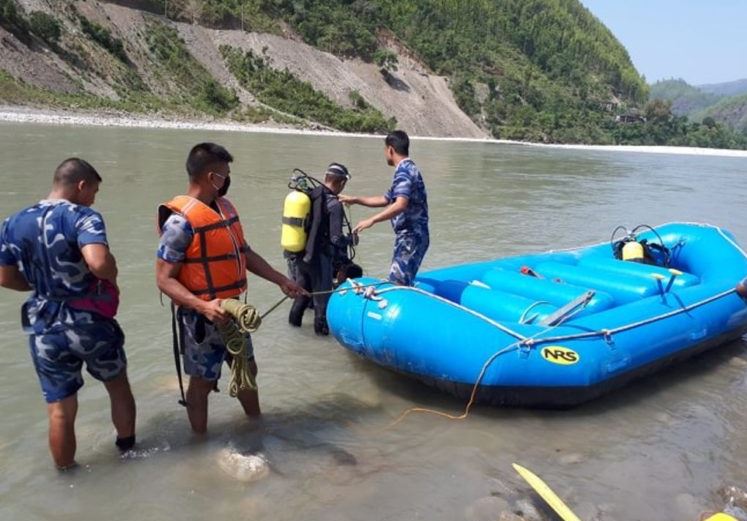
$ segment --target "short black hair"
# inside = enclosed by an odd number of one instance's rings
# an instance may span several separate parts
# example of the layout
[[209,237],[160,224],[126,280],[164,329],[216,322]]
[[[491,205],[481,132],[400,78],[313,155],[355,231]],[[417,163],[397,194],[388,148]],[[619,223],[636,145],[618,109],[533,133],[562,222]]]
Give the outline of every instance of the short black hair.
[[333,162],[328,166],[324,176],[339,177],[337,178],[341,177],[348,181],[351,177],[348,170],[346,166],[340,163]]
[[386,146],[392,146],[394,150],[397,154],[408,156],[409,154],[409,145],[410,141],[408,136],[403,130],[396,130],[391,132],[386,136],[385,141]]
[[206,142],[197,144],[191,149],[186,162],[186,169],[190,178],[194,179],[208,172],[210,168],[219,163],[231,163],[234,157],[223,147],[214,143]]
[[85,181],[89,183],[98,183],[102,181],[101,177],[95,169],[86,161],[76,157],[65,159],[57,168],[54,173],[53,182],[55,185],[70,186],[76,185],[81,181]]

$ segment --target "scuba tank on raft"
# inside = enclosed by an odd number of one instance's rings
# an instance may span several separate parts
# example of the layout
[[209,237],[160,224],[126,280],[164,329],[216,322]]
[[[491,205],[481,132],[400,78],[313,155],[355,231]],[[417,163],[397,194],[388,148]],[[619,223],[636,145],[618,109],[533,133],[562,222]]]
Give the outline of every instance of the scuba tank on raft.
[[281,234],[281,245],[284,250],[290,253],[299,253],[305,250],[308,235],[308,230],[310,225],[311,209],[312,204],[309,193],[319,183],[299,169],[295,169],[288,186],[292,190],[284,199]]
[[[645,224],[641,224],[630,230],[621,225],[614,229],[611,237],[610,242],[614,258],[620,260],[669,267],[671,255],[670,249],[666,247],[660,235],[650,226]],[[650,231],[655,235],[658,242],[651,242],[647,239],[639,239],[638,233],[642,228]],[[621,230],[626,233],[622,238],[615,240],[616,235]]]

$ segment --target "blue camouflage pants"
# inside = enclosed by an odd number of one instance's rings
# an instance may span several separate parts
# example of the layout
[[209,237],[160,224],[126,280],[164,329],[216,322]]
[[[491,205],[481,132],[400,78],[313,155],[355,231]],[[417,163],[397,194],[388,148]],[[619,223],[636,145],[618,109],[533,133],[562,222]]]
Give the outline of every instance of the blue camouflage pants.
[[394,251],[391,265],[389,273],[389,280],[394,283],[402,285],[412,286],[415,278],[429,245],[429,236],[425,234],[421,234],[410,232],[399,233],[395,236]]
[[[223,363],[229,360],[231,355],[227,351],[223,340],[217,328],[196,311],[180,308],[178,314],[180,325],[181,338],[180,343],[183,350],[183,360],[184,370],[187,375],[213,381],[219,380]],[[246,332],[246,359],[252,365],[254,358],[254,350],[250,334]]]
[[115,319],[97,319],[88,322],[69,325],[41,334],[30,334],[29,339],[30,352],[40,382],[44,398],[49,403],[56,402],[73,395],[83,386],[82,369],[84,362],[88,372],[97,380],[105,382],[114,379],[126,369],[127,364],[124,348],[124,334]]

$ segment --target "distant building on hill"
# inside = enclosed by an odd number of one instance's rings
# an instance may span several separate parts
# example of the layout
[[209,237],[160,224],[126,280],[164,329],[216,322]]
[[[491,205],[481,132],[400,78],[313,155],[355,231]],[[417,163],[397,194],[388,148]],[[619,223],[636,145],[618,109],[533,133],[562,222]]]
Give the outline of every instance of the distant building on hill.
[[646,118],[636,111],[630,111],[623,114],[616,115],[615,122],[620,124],[641,123],[646,123]]

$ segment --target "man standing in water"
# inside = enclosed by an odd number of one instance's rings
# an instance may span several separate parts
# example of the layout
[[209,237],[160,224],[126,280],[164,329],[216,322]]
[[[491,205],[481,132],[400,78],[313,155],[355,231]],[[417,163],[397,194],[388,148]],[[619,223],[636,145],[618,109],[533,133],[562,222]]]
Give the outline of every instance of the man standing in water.
[[[334,277],[340,270],[351,269],[351,262],[348,256],[348,248],[353,242],[353,236],[345,236],[343,231],[344,211],[337,197],[345,187],[351,176],[343,164],[331,163],[326,170],[323,183],[312,190],[309,195],[312,202],[311,219],[305,250],[297,254],[287,254],[291,273],[295,281],[315,294],[313,298],[314,316],[314,329],[316,334],[324,336],[330,334],[326,318],[326,310],[333,284]],[[308,296],[299,296],[294,301],[289,314],[289,323],[297,327],[301,327],[303,314],[309,305],[312,298]]]
[[[224,147],[212,143],[200,143],[191,149],[186,164],[189,181],[186,195],[178,196],[158,208],[158,223],[161,234],[157,255],[156,274],[158,288],[172,299],[177,308],[177,318],[182,342],[184,370],[190,376],[186,398],[187,413],[193,432],[203,433],[207,431],[208,395],[216,386],[227,354],[225,344],[216,326],[228,320],[228,316],[221,306],[221,300],[238,296],[247,289],[246,270],[278,285],[286,295],[293,297],[306,293],[295,283],[274,269],[246,243],[237,211],[225,197],[231,181],[229,164],[234,159]],[[244,389],[239,391],[237,397],[247,415],[254,418],[260,414],[257,390]],[[247,333],[245,348],[248,366],[255,376],[257,371],[251,339]]]
[[358,204],[369,207],[387,207],[371,218],[360,221],[355,227],[352,233],[356,234],[380,222],[390,219],[395,233],[394,251],[388,279],[395,284],[413,286],[415,277],[429,245],[428,208],[426,191],[420,170],[409,157],[409,138],[405,132],[397,130],[385,136],[385,156],[388,165],[395,167],[393,182],[388,192],[382,196],[371,196],[365,197],[340,195],[339,200],[349,205]]
[[9,217],[0,232],[0,286],[19,291],[33,292],[22,308],[23,329],[30,334],[30,351],[48,408],[49,424],[49,444],[53,459],[59,469],[64,470],[75,466],[76,440],[74,426],[78,407],[77,392],[83,385],[81,373],[83,363],[93,377],[103,382],[110,397],[112,420],[117,431],[116,446],[123,451],[133,448],[135,441],[135,403],[127,377],[123,333],[114,317],[118,303],[117,267],[108,245],[102,216],[90,207],[94,202],[101,178],[94,168],[84,160],[71,158],[59,165],[54,174],[52,191],[46,199]]

